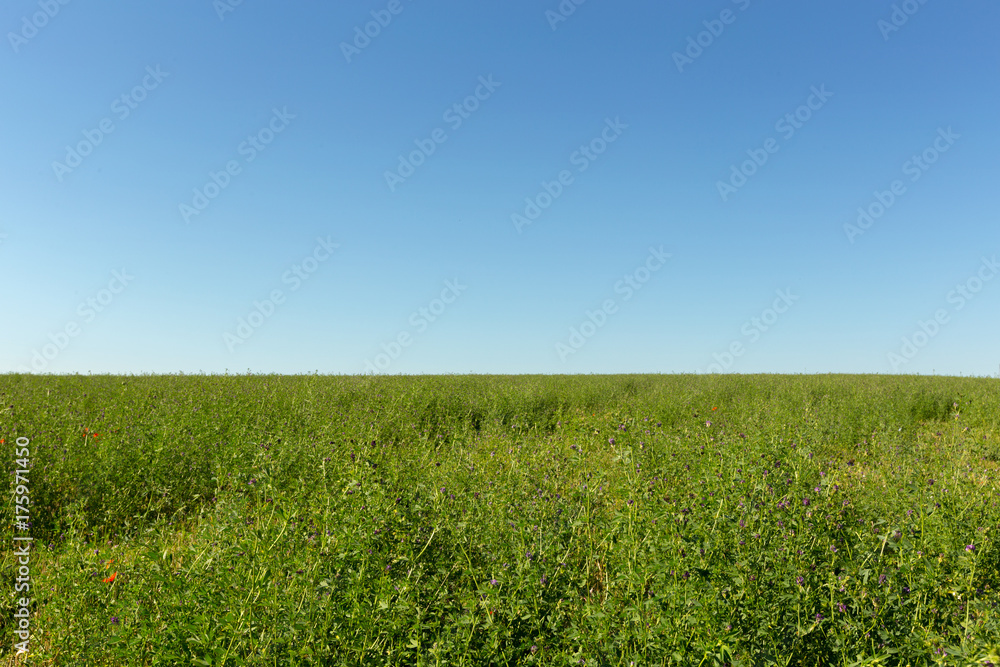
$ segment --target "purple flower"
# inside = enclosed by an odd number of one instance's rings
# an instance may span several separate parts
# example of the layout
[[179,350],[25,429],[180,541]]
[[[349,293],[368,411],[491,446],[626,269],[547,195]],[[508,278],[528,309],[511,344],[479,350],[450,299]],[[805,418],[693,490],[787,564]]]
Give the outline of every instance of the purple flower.
[[810,502],[809,498],[803,498],[803,505],[805,506],[809,506]]
[[838,611],[841,613],[845,613],[847,608],[845,604],[843,603],[838,603]]
[[804,579],[802,576],[798,576],[796,579],[797,584],[801,586],[804,584]]
[[491,578],[490,582],[489,582],[491,586],[497,586],[499,582],[494,578]]
[[112,624],[118,625],[119,623],[119,619],[117,616],[113,616],[110,620]]
[[818,613],[815,615],[815,619],[818,623],[819,622],[825,619],[824,618],[822,614]]
[[969,552],[974,552],[975,548],[974,544],[968,544],[970,545],[966,545],[965,550]]

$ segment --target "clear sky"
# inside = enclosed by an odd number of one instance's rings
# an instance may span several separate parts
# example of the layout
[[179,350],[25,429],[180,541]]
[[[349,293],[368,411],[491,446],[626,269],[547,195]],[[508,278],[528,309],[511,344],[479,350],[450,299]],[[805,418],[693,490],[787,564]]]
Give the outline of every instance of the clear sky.
[[308,2],[7,0],[0,9],[0,372],[162,372],[401,373],[834,372],[996,375],[1000,364],[1000,237],[998,210],[1000,75],[999,6],[987,0],[841,1],[837,2],[541,0]]

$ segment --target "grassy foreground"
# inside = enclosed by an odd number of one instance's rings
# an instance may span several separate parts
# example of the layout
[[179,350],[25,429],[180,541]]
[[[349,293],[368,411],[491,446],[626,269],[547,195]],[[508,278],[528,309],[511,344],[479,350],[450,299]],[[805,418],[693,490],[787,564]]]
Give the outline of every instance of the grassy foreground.
[[[12,536],[32,535],[30,665],[774,665],[1000,665],[1000,381],[990,379],[853,376],[326,377],[322,376],[28,376],[0,375],[0,438],[9,488],[4,514],[0,664],[25,664],[14,652],[16,560]],[[15,438],[30,438],[30,529],[14,531]]]

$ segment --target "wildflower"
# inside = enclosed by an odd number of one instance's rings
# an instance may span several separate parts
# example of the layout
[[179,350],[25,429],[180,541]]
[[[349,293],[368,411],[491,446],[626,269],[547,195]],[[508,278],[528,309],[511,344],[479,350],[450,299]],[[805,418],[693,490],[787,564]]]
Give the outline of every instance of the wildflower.
[[117,625],[119,624],[119,620],[117,616],[113,616],[110,620],[111,620],[111,623]]
[[117,575],[117,571],[110,576],[102,580],[105,583],[113,583]]
[[804,579],[802,576],[798,576],[796,579],[797,584],[801,586],[804,584]]
[[841,614],[846,612],[846,606],[845,604],[841,602],[842,603],[838,603],[838,610]]
[[968,544],[970,545],[966,545],[965,550],[969,552],[974,552],[975,548],[974,544]]
[[497,586],[499,582],[495,578],[491,578],[490,582],[488,583],[492,586]]
[[824,618],[822,614],[818,613],[815,615],[815,619],[818,623],[819,622],[825,619]]

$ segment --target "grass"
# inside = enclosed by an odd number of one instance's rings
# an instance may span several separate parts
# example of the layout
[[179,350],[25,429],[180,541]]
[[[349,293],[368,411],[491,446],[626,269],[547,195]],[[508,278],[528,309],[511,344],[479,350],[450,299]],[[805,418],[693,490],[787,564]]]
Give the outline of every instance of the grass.
[[[0,375],[0,429],[13,499],[16,437],[30,438],[31,521],[32,536],[30,665],[989,665],[1000,665],[1000,492],[1000,382],[991,379],[884,376],[460,376],[436,377],[221,376],[30,376]],[[0,665],[25,664],[13,651],[16,557],[4,547]],[[4,525],[14,525],[14,503],[4,503]]]

